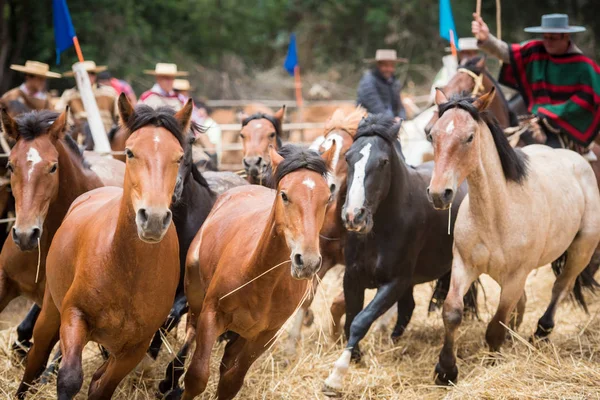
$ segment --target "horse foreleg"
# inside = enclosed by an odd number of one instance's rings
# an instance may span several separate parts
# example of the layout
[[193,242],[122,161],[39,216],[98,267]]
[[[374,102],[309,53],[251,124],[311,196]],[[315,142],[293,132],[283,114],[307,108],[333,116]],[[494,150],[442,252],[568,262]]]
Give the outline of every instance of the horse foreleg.
[[5,309],[12,300],[18,296],[18,289],[16,284],[9,278],[1,265],[0,266],[0,313]]
[[60,345],[63,356],[60,368],[58,372],[57,385],[58,398],[61,400],[71,400],[80,390],[83,383],[83,378],[82,357],[83,349],[89,340],[89,328],[80,311],[73,307],[66,307],[61,319],[60,335],[61,339]]
[[456,366],[455,345],[455,334],[462,321],[464,302],[463,297],[467,292],[469,287],[481,273],[473,268],[465,265],[457,254],[454,254],[450,287],[448,295],[444,303],[443,310],[443,318],[445,330],[444,344],[439,355],[439,361],[435,368],[436,384],[448,384],[450,381],[455,382],[458,375],[458,370]]
[[504,342],[506,337],[506,327],[509,319],[515,307],[523,296],[527,273],[522,274],[510,274],[510,282],[505,282],[502,286],[498,308],[494,316],[488,325],[486,332],[486,340],[491,351],[498,351]]
[[196,348],[187,372],[184,379],[185,389],[182,398],[185,400],[190,400],[205,391],[207,385],[210,373],[210,360],[213,346],[217,339],[226,329],[223,325],[221,316],[215,311],[209,310],[202,310],[196,326],[202,328],[197,330],[196,344]]
[[378,288],[374,298],[356,317],[351,323],[348,343],[340,358],[336,361],[332,372],[325,382],[325,387],[338,391],[342,389],[343,379],[346,374],[349,367],[350,356],[358,349],[358,344],[364,337],[375,320],[383,314],[398,301],[398,299],[404,296],[405,292],[411,288],[411,284],[410,280],[396,278],[396,279]]
[[517,331],[519,328],[523,320],[527,300],[526,291],[524,290],[517,304],[515,312],[512,315],[510,322],[510,326],[513,331]]
[[[163,342],[163,336],[166,336],[172,329],[176,329],[183,316],[188,310],[187,301],[183,289],[177,293],[173,306],[167,318],[161,328],[155,334],[148,350],[148,355],[151,359],[152,364],[157,358]],[[147,367],[141,369],[145,370],[148,369]]]
[[34,304],[24,319],[17,328],[17,340],[12,344],[12,349],[16,355],[22,358],[26,356],[27,352],[32,345],[31,340],[33,334],[33,330],[36,322],[41,311],[41,307],[36,304]]
[[415,307],[415,303],[413,295],[413,288],[409,288],[406,292],[404,296],[398,301],[397,306],[398,315],[395,327],[392,333],[391,337],[394,342],[398,341],[403,334],[412,316]]
[[94,374],[99,377],[91,382],[88,393],[88,400],[110,399],[118,386],[121,382],[139,363],[143,358],[147,349],[148,342],[144,342],[124,353],[116,354],[111,355],[107,364],[102,366],[104,370],[102,374]]
[[[184,343],[173,361],[170,362],[167,368],[164,379],[159,384],[159,391],[162,395],[166,395],[165,398],[178,398],[181,394],[181,389],[179,386],[179,381],[184,372],[185,363],[190,349],[196,336],[196,327],[188,322]],[[187,316],[190,318],[191,314]]]
[[33,336],[34,342],[27,356],[27,363],[22,380],[17,392],[18,399],[24,399],[27,391],[32,384],[43,372],[53,347],[59,339],[60,318],[60,314],[54,303],[48,289],[44,297],[43,306],[37,322],[34,329]]
[[331,306],[330,311],[332,318],[330,329],[330,333],[331,337],[334,341],[337,341],[342,332],[341,319],[346,311],[346,305],[345,300],[344,293],[342,290],[336,297],[333,301]]

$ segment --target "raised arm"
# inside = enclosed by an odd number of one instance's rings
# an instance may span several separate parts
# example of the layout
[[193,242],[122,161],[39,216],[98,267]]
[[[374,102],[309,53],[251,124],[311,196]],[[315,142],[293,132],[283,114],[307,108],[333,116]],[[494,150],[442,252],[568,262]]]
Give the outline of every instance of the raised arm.
[[507,42],[502,41],[490,34],[489,27],[478,14],[474,13],[473,15],[472,28],[472,32],[478,41],[478,45],[482,50],[506,63],[510,62],[509,50]]

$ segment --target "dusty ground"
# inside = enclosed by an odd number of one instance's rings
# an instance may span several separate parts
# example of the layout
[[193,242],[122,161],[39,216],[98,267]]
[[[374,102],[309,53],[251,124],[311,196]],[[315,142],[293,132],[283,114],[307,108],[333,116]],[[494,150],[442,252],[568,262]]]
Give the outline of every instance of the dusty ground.
[[[600,302],[590,297],[590,316],[569,303],[563,304],[557,315],[557,324],[550,343],[536,348],[528,344],[527,340],[548,303],[554,277],[547,267],[531,274],[527,287],[528,303],[524,323],[512,343],[508,343],[493,366],[484,341],[485,326],[497,304],[499,288],[490,278],[483,278],[487,300],[481,295],[482,321],[467,321],[460,329],[458,337],[459,367],[459,382],[456,387],[444,388],[433,386],[433,370],[442,342],[443,325],[439,314],[427,316],[426,308],[431,291],[430,285],[422,285],[415,290],[417,307],[410,325],[401,341],[395,346],[384,333],[370,332],[363,342],[364,361],[362,365],[353,365],[346,379],[342,399],[600,399]],[[325,399],[320,390],[342,348],[341,343],[333,344],[326,335],[328,318],[325,310],[339,289],[340,279],[332,274],[324,280],[323,290],[312,304],[316,314],[315,324],[305,332],[296,357],[286,357],[282,352],[284,336],[271,352],[260,358],[254,365],[238,398],[243,399]],[[8,350],[16,335],[14,328],[27,309],[26,301],[18,301],[0,316],[0,349],[0,398],[12,398],[22,374],[22,367],[11,362]],[[115,399],[152,399],[170,354],[165,350],[154,371],[146,377],[133,373],[120,385]],[[84,358],[86,381],[78,399],[84,399],[91,373],[101,364],[99,352],[90,344]],[[224,348],[221,344],[216,349],[209,388],[202,399],[213,399],[216,383],[218,360]],[[29,399],[55,399],[55,382],[53,381]],[[178,340],[170,336],[171,348],[178,349]],[[181,326],[178,338],[184,337]]]

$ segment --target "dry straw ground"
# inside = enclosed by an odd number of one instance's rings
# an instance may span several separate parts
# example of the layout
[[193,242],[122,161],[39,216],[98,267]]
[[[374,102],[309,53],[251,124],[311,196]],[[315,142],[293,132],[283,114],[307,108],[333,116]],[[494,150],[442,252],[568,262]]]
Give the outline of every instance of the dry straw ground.
[[[569,303],[563,304],[557,315],[557,324],[549,343],[534,347],[526,342],[548,302],[554,277],[547,267],[531,274],[527,287],[528,304],[525,319],[517,337],[507,344],[499,356],[487,353],[484,338],[485,327],[497,303],[499,288],[490,278],[483,278],[487,300],[481,295],[482,321],[468,321],[460,327],[458,345],[460,375],[457,387],[443,388],[433,385],[432,371],[441,345],[443,325],[439,314],[427,316],[426,307],[431,291],[430,285],[421,285],[415,290],[417,307],[409,328],[400,342],[394,345],[384,333],[370,332],[363,342],[364,361],[362,365],[353,365],[347,377],[342,399],[600,399],[600,299],[590,298],[590,316]],[[281,341],[286,339],[285,334],[274,349],[254,363],[238,399],[324,399],[320,388],[342,348],[341,343],[333,344],[326,335],[328,318],[325,309],[340,288],[340,278],[331,273],[324,281],[323,290],[312,305],[316,315],[314,327],[306,329],[296,357],[285,357]],[[9,328],[0,332],[0,398],[12,398],[22,374],[22,367],[11,361],[8,349],[15,337],[14,327],[27,308],[26,302],[20,300],[0,316],[0,329]],[[152,399],[169,356],[165,350],[154,370],[148,375],[132,374],[122,383],[115,395],[116,399]],[[78,399],[84,399],[91,373],[102,363],[96,347],[89,344],[84,358],[85,384]],[[223,350],[223,344],[215,348],[210,384],[202,399],[212,399],[215,392],[218,360]],[[28,398],[39,399],[55,399],[55,380]],[[170,347],[176,350],[183,335],[181,326],[178,338],[169,337]]]

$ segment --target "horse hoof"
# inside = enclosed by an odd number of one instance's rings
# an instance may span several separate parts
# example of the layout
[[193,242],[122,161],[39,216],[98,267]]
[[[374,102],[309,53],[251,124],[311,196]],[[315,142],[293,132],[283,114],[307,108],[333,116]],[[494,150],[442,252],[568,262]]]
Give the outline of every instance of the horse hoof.
[[362,353],[360,349],[357,346],[353,348],[351,352],[351,361],[355,363],[360,363],[362,360]]
[[326,383],[325,382],[322,389],[322,392],[325,396],[330,397],[341,397],[341,393],[340,390],[332,387]]
[[303,325],[306,327],[311,327],[314,321],[314,314],[312,310],[311,309],[307,309],[303,321]]
[[441,366],[438,361],[435,368],[435,384],[442,386],[447,386],[452,383],[456,383],[458,374],[458,370],[455,364],[450,371],[445,371]]
[[29,350],[31,348],[32,344],[29,340],[24,340],[26,341],[18,342],[20,341],[15,341],[12,346],[13,353],[15,357],[16,357],[18,361],[21,361],[26,357]]
[[395,334],[393,333],[390,337],[393,344],[396,345],[398,344],[402,336],[402,334]]

